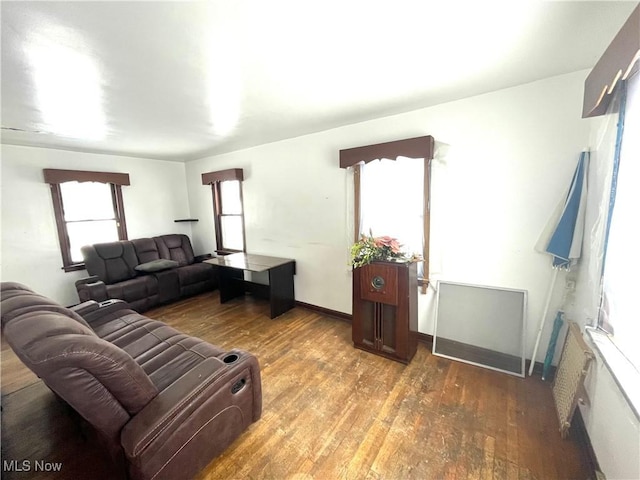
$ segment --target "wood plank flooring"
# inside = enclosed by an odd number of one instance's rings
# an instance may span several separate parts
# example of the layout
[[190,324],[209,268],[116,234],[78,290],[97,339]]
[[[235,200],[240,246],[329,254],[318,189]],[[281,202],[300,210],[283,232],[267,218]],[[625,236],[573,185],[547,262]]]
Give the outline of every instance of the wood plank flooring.
[[[203,479],[573,479],[587,480],[591,475],[585,453],[572,432],[567,440],[561,440],[549,384],[535,378],[520,378],[436,357],[422,343],[409,366],[352,348],[350,324],[300,307],[272,320],[265,301],[248,297],[220,305],[217,291],[151,311],[147,315],[227,349],[238,348],[253,352],[260,360],[263,386],[263,415],[196,478]],[[117,478],[95,442],[86,441],[72,414],[23,366],[3,340],[2,349],[2,461],[31,460],[31,472],[2,471],[5,479],[110,479]],[[62,463],[61,472],[33,472],[35,459]]]

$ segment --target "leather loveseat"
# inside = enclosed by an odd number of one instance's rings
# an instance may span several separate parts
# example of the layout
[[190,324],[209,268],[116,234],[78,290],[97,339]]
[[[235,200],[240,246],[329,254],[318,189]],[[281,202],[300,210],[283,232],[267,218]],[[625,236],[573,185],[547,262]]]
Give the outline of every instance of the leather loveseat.
[[18,283],[4,281],[1,285],[1,319],[3,335],[17,356],[56,394],[66,402],[92,426],[119,467],[132,479],[190,479],[229,445],[253,422],[261,417],[261,382],[258,361],[252,354],[239,350],[225,351],[200,339],[183,334],[161,322],[147,318],[130,309],[125,302],[114,300],[101,303],[90,301],[68,309]]
[[126,301],[138,312],[146,311],[158,305],[168,303],[186,297],[215,289],[218,285],[216,266],[201,262],[212,255],[195,256],[188,236],[180,234],[171,234],[154,237],[95,244],[82,247],[82,253],[87,271],[90,276],[75,282],[80,301],[94,300],[99,302],[111,299],[120,299]]

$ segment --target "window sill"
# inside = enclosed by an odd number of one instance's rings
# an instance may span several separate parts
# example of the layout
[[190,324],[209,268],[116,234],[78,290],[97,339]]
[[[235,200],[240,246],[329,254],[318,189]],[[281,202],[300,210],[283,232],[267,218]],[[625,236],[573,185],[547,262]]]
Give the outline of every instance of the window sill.
[[418,285],[420,289],[420,293],[422,294],[426,294],[430,283],[429,279],[425,278],[418,278]]
[[594,349],[599,355],[609,371],[629,405],[637,419],[640,420],[640,373],[626,357],[622,353],[613,342],[608,334],[597,328],[587,327],[586,331]]
[[242,250],[222,249],[218,249],[214,252],[218,255],[223,256],[232,254],[237,253],[243,253],[243,251]]
[[85,264],[83,263],[78,263],[80,264],[75,264],[64,266],[62,268],[65,272],[69,272],[76,271],[85,270],[86,268]]

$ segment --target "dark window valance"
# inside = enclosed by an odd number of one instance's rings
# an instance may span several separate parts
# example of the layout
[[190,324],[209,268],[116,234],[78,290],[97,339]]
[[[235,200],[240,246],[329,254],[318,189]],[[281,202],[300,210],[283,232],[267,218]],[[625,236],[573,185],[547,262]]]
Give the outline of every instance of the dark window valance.
[[603,115],[606,111],[617,83],[620,79],[625,80],[631,72],[640,55],[640,4],[635,9],[589,74],[585,82],[582,118]]
[[226,170],[203,173],[202,176],[202,184],[205,185],[212,184],[216,182],[225,181],[236,180],[243,181],[243,169],[228,169]]
[[53,184],[58,184],[72,181],[83,182],[90,182],[109,183],[117,185],[130,185],[129,174],[121,173],[102,172],[90,171],[67,170],[53,169],[43,169],[44,179],[46,183]]
[[367,163],[374,160],[383,158],[395,160],[397,157],[404,156],[402,157],[432,159],[434,154],[434,140],[432,136],[422,136],[413,138],[370,145],[340,150],[340,168],[347,168],[362,162]]

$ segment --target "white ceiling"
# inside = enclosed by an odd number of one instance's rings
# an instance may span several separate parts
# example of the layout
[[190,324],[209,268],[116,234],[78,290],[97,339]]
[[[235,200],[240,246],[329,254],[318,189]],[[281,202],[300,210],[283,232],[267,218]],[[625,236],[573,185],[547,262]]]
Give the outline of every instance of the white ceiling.
[[207,2],[76,2],[2,1],[2,143],[8,143],[184,161],[243,148],[432,105],[592,67],[638,2],[531,2],[516,0],[500,2],[329,0],[310,2],[295,0],[214,0]]

